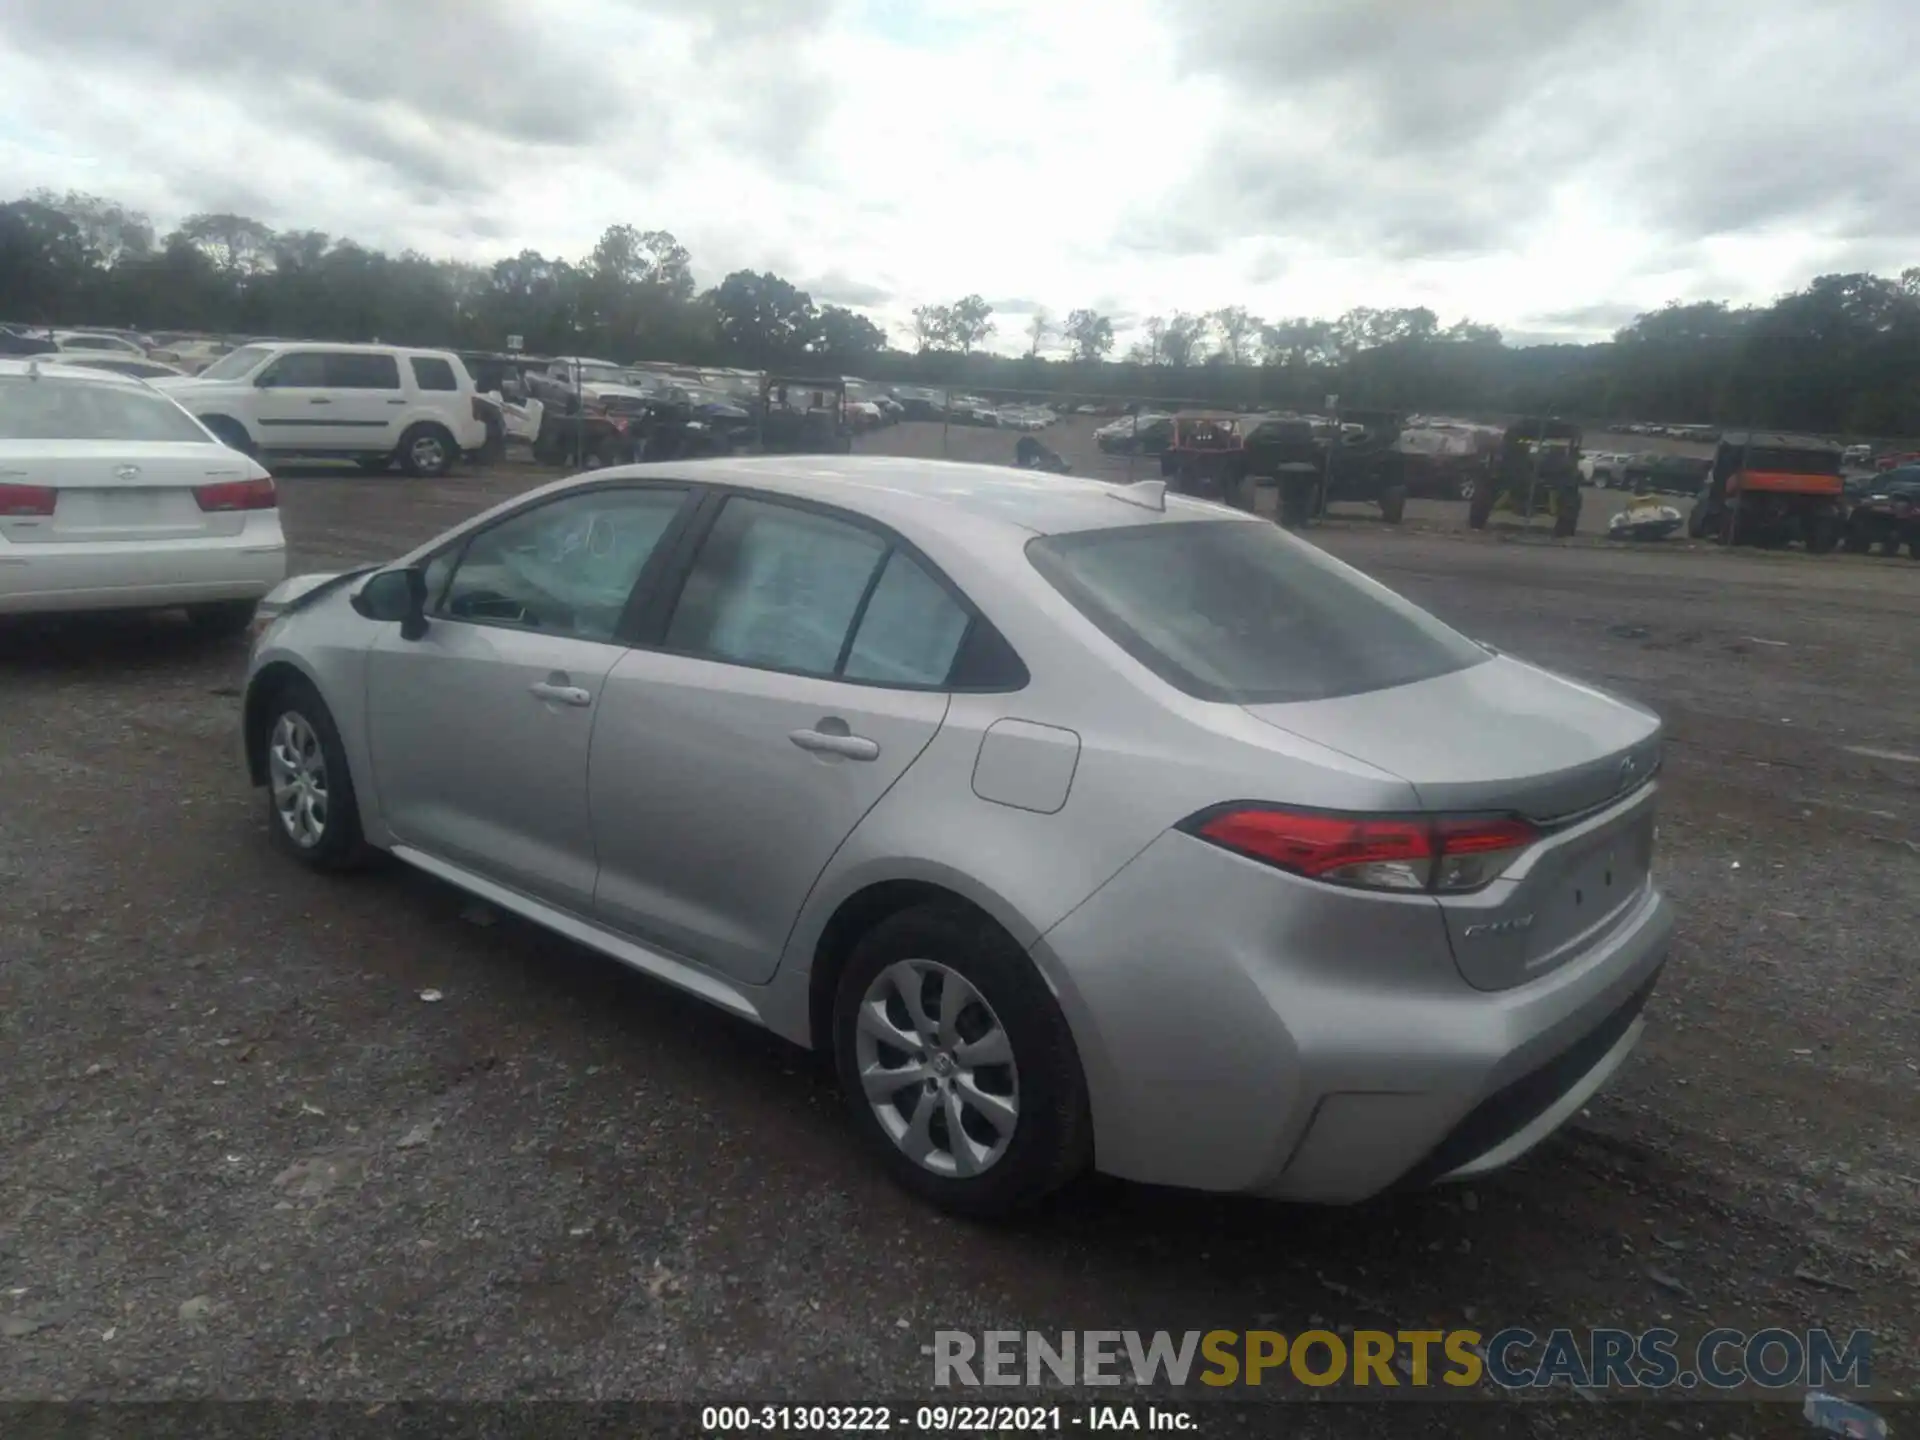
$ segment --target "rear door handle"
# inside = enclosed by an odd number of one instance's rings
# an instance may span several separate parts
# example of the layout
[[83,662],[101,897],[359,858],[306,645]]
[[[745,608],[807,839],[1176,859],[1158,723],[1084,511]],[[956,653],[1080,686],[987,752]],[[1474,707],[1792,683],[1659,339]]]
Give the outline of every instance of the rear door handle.
[[872,740],[862,736],[833,734],[811,729],[801,729],[790,733],[789,739],[801,749],[815,753],[833,755],[857,761],[873,761],[879,757],[880,747]]
[[550,680],[532,684],[529,688],[530,693],[540,699],[576,707],[585,707],[591,703],[591,693],[583,688]]
[[309,403],[313,405],[328,405],[332,403],[331,399],[322,397],[315,397],[310,399]]
[[403,398],[397,399],[389,399],[386,403],[391,406],[403,406],[408,402]]

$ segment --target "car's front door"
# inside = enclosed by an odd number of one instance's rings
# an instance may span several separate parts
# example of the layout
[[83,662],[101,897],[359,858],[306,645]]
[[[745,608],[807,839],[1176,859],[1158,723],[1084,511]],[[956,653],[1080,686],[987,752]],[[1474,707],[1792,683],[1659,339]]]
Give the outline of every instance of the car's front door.
[[404,639],[397,626],[377,639],[368,660],[368,728],[380,810],[400,843],[467,868],[521,892],[583,915],[591,910],[596,864],[586,790],[589,746],[609,673],[623,654],[621,625],[637,585],[689,500],[686,487],[610,485],[569,493],[521,510],[473,534],[428,565],[430,620],[422,639]]
[[606,677],[589,770],[594,837],[601,864],[595,909],[604,924],[750,984],[769,979],[805,897],[839,846],[921,753],[945,719],[948,675],[970,623],[970,611],[895,538],[849,516],[738,494],[727,497],[703,539],[671,614],[655,616],[656,644],[630,650]]
[[326,355],[320,351],[286,350],[267,364],[254,379],[253,417],[262,447],[271,450],[313,450],[331,448],[335,442],[333,395],[327,388]]

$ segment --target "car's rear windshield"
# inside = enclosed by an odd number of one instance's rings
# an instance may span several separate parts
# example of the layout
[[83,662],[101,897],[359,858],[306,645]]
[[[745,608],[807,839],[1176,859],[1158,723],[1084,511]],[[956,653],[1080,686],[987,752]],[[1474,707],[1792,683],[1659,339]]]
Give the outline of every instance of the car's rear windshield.
[[0,440],[77,440],[210,443],[208,435],[176,404],[142,387],[108,381],[94,382],[44,376],[33,378],[22,375],[0,377]]
[[1310,701],[1382,690],[1458,671],[1488,659],[1490,653],[1373,581],[1272,525],[1253,521],[1211,520],[1121,527],[1037,538],[1026,547],[1040,573],[1109,638],[1164,680],[1196,698],[1242,704]]

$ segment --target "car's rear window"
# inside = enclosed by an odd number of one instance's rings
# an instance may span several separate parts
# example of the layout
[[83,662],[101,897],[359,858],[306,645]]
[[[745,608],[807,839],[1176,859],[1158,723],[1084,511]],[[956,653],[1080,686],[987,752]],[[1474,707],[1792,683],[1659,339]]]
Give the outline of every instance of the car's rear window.
[[1490,658],[1487,651],[1386,589],[1269,523],[1227,520],[1149,524],[1036,538],[1027,552],[1041,574],[1108,637],[1167,682],[1197,698],[1243,704],[1309,701],[1386,689],[1458,671]]
[[42,376],[35,378],[20,375],[0,377],[0,440],[73,440],[210,443],[209,436],[178,405],[143,387],[103,380],[97,382]]

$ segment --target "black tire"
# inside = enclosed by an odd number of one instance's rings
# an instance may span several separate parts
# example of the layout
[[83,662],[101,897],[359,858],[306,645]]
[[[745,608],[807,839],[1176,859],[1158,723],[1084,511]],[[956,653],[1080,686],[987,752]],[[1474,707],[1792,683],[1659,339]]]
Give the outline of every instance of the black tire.
[[1705,523],[1707,516],[1707,508],[1704,502],[1696,501],[1686,517],[1685,532],[1689,538],[1696,540],[1704,539],[1706,535]]
[[186,606],[188,622],[198,631],[213,638],[227,638],[243,634],[252,623],[257,607],[255,600],[215,602]]
[[1920,561],[1920,534],[1916,534],[1908,543],[1908,549],[1909,557],[1916,561]]
[[1488,483],[1484,483],[1477,487],[1470,501],[1469,524],[1471,529],[1482,530],[1486,528],[1490,520],[1495,501],[1495,487]]
[[1838,520],[1830,515],[1814,516],[1807,521],[1804,531],[1804,543],[1809,553],[1825,555],[1832,552],[1840,542],[1841,530]]
[[1408,495],[1405,486],[1393,486],[1382,492],[1379,502],[1382,516],[1386,523],[1396,525],[1402,523]]
[[406,473],[417,478],[440,478],[452,472],[460,453],[453,436],[443,427],[428,422],[410,427],[404,434],[395,453]]
[[1873,543],[1870,535],[1857,527],[1850,527],[1844,536],[1843,547],[1847,553],[1858,554],[1865,554],[1869,552]]
[[1582,498],[1578,489],[1561,495],[1556,510],[1555,521],[1552,533],[1555,538],[1571,538],[1577,531],[1579,518],[1582,506]]
[[[1091,1123],[1084,1079],[1067,1021],[1028,956],[990,919],[961,905],[934,903],[891,915],[858,940],[839,980],[833,1015],[833,1044],[837,1073],[857,1124],[898,1184],[943,1210],[976,1218],[1003,1216],[1035,1203],[1076,1176],[1091,1162]],[[960,975],[990,1007],[1010,1043],[1017,1080],[1018,1113],[1004,1151],[984,1171],[969,1177],[937,1174],[907,1156],[884,1129],[862,1085],[857,1054],[857,1017],[870,986],[888,967],[905,960],[929,960]],[[902,1090],[918,1094],[917,1081]],[[944,1113],[934,1124],[944,1130]]]
[[[279,849],[311,868],[330,871],[349,870],[365,864],[373,854],[364,841],[352,779],[338,730],[326,705],[312,685],[302,678],[281,682],[260,708],[262,731],[260,739],[269,767],[266,795],[269,828]],[[274,769],[273,748],[283,717],[301,720],[312,735],[324,765],[325,815],[318,839],[310,845],[297,841],[281,817],[273,782]]]
[[391,467],[393,456],[389,455],[356,457],[355,462],[358,468],[369,473],[384,473]]
[[202,424],[224,445],[250,457],[257,457],[257,449],[242,423],[225,416],[211,416],[202,419]]
[[1883,554],[1888,558],[1897,558],[1902,548],[1902,541],[1897,531],[1887,535],[1882,542]]

